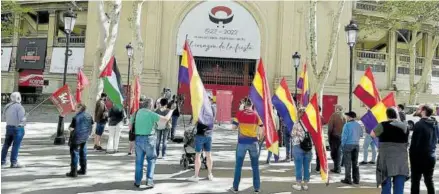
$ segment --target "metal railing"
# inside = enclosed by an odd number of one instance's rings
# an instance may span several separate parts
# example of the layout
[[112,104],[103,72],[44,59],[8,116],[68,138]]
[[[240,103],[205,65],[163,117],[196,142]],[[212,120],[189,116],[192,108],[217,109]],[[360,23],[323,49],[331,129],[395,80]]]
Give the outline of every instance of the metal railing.
[[378,52],[366,51],[357,51],[357,56],[358,58],[362,58],[378,60],[386,60],[387,58],[387,53]]
[[377,11],[379,7],[380,6],[378,2],[374,1],[357,1],[355,4],[355,9],[370,11]]
[[[408,55],[398,54],[397,57],[397,64],[400,65],[405,66],[409,66],[410,64],[410,56]],[[425,59],[424,57],[417,57],[416,60],[416,66],[417,68],[421,68],[424,63]]]
[[13,37],[12,36],[9,36],[5,37],[1,37],[1,43],[4,44],[12,44],[13,40]]
[[[69,44],[75,46],[73,45],[84,46],[85,44],[85,36],[72,36],[71,35]],[[55,45],[58,46],[65,45],[66,43],[67,38],[65,37],[55,37]]]

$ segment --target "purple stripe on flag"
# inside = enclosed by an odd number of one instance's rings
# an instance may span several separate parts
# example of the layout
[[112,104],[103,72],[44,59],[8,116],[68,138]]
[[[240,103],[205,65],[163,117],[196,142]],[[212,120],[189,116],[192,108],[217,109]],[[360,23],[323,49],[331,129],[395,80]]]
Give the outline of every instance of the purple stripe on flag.
[[250,92],[249,97],[251,100],[262,122],[265,124],[266,121],[264,120],[265,116],[264,111],[264,103],[262,98],[259,94],[254,86],[251,86],[250,88]]
[[307,107],[306,106],[308,105],[309,101],[309,91],[306,91],[305,94],[302,95],[302,102],[303,106]]
[[204,90],[203,99],[203,104],[202,104],[198,119],[198,123],[199,122],[207,126],[211,129],[213,129],[214,121],[213,112],[210,101],[206,92]]
[[284,124],[286,125],[288,134],[290,134],[294,125],[294,123],[288,110],[286,106],[280,99],[277,95],[276,95],[272,97],[272,102],[276,109],[278,113],[281,117],[283,121]]
[[186,67],[180,66],[179,69],[179,73],[178,77],[179,75],[178,79],[180,83],[189,84],[190,84],[188,69]]
[[[365,127],[367,134],[371,134],[372,130],[378,125],[378,123],[375,117],[369,109],[368,111],[361,119],[361,120]],[[372,138],[376,146],[379,147],[379,139],[377,138]]]
[[301,77],[300,77],[297,83],[297,87],[300,89],[303,89],[304,83],[304,79]]

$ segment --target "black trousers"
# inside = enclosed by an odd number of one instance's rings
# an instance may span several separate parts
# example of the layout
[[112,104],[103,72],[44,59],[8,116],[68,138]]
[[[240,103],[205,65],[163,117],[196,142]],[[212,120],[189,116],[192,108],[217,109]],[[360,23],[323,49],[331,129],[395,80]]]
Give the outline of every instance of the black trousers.
[[330,136],[329,139],[329,143],[331,151],[331,157],[334,163],[334,170],[336,171],[340,171],[341,161],[341,151],[342,153],[341,146],[341,138],[338,136]]
[[[353,178],[353,183],[358,183],[360,180],[359,168],[358,164],[359,146],[360,145],[345,145],[343,148],[343,155],[345,171],[345,180],[351,182]],[[352,179],[351,176],[351,169],[352,171]]]
[[411,173],[411,194],[419,194],[420,192],[420,181],[423,175],[424,179],[424,182],[427,188],[428,194],[435,194],[435,191],[433,179],[433,175],[436,162],[436,159],[430,156],[424,157],[426,156],[421,156],[410,153]]

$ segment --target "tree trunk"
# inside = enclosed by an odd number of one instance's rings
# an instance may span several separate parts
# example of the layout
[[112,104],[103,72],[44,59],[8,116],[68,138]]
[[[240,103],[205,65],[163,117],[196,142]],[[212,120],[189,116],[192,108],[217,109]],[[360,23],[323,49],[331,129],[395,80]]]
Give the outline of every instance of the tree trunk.
[[316,21],[317,1],[315,0],[311,0],[310,4],[309,15],[309,42],[309,48],[310,64],[313,73],[316,78],[316,80],[318,75],[317,66],[317,28]]
[[[114,3],[112,3],[112,8],[110,14],[106,14],[104,10],[104,2],[105,1],[101,0],[99,7],[100,20],[102,24],[102,32],[105,36],[102,36],[101,45],[104,47],[101,47],[100,66],[99,64],[98,75],[103,71],[114,52],[114,45],[117,38],[119,21],[120,21],[120,12],[122,5],[122,0],[114,0]],[[99,99],[101,94],[103,90],[103,83],[101,79],[99,79],[98,84],[96,89],[97,93],[96,99]]]
[[418,93],[416,87],[415,80],[416,60],[417,57],[416,52],[417,35],[419,30],[417,29],[413,29],[412,32],[411,39],[409,45],[410,62],[409,67],[409,81],[410,87],[409,104],[412,105],[416,103]]
[[133,71],[134,75],[139,76],[141,75],[143,69],[144,57],[144,43],[141,34],[141,16],[143,4],[146,1],[144,0],[140,1],[137,1],[137,2],[133,4],[133,11],[134,9],[132,24],[134,41],[133,46],[135,50],[132,61],[133,65]]
[[427,80],[430,77],[432,69],[432,61],[435,54],[435,52],[439,44],[439,36],[435,36],[433,40],[433,42],[427,50],[426,56],[424,61],[424,65],[421,78],[420,79],[416,84],[416,92],[418,93],[423,92],[423,91],[425,88]]

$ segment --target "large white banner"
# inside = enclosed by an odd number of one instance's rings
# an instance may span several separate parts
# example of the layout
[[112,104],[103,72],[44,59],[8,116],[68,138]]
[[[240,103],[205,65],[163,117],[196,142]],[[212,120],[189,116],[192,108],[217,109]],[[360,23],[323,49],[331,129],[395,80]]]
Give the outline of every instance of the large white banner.
[[260,46],[261,44],[259,28],[253,16],[243,7],[236,2],[228,1],[205,1],[194,8],[188,13],[180,25],[177,40],[177,55],[181,55],[184,42],[187,36],[192,52],[194,56],[214,57],[223,58],[235,58],[256,59],[260,59]]
[[12,47],[2,47],[1,50],[1,71],[9,71],[10,64],[12,51]]
[[[77,74],[78,70],[78,69],[83,67],[84,59],[84,48],[68,48],[71,50],[71,54],[68,58],[67,73],[70,74]],[[61,48],[53,48],[52,58],[51,61],[50,70],[48,70],[52,73],[64,73],[65,57],[65,53],[66,49],[63,47],[59,47]]]

